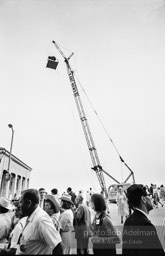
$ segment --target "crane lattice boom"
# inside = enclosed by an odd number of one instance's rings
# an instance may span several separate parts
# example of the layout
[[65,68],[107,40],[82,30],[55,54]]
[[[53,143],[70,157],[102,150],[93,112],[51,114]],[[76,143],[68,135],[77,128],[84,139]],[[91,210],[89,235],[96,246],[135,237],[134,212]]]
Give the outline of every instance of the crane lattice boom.
[[69,58],[66,58],[64,54],[59,47],[55,41],[53,41],[53,42],[57,49],[63,57],[66,64],[68,74],[71,85],[73,92],[74,97],[79,115],[83,129],[85,137],[90,154],[92,161],[93,165],[92,169],[95,171],[101,187],[101,190],[105,193],[105,197],[108,198],[108,194],[104,178],[103,174],[103,170],[101,165],[93,139],[89,126],[85,113],[83,106],[78,90],[74,76],[74,72],[73,72],[69,63],[69,59],[71,58],[73,54],[70,55]]

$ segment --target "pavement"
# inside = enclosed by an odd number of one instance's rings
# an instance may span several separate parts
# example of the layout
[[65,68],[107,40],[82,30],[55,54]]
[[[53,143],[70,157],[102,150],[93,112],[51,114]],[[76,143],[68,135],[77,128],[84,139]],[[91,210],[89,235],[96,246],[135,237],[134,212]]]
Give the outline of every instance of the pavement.
[[[159,206],[158,208],[155,208],[151,211],[150,212],[148,217],[155,226],[160,240],[165,251],[165,204],[164,207]],[[118,216],[118,210],[117,205],[113,203],[108,203],[110,214],[112,221],[112,222],[116,229],[120,238],[120,241],[122,238],[122,234],[123,224],[120,223],[120,216]],[[72,232],[73,235],[72,240],[72,254],[76,254],[76,245],[75,234],[76,233]],[[122,253],[122,243],[116,245],[116,251],[117,255],[121,255]],[[89,244],[89,254],[93,254],[92,247],[91,239],[90,237]],[[94,215],[94,211],[91,210],[91,214],[93,218]]]
[[150,211],[149,218],[154,225],[155,225],[157,232],[159,238],[165,251],[165,204],[163,207],[159,206],[158,208],[154,208],[151,212]]

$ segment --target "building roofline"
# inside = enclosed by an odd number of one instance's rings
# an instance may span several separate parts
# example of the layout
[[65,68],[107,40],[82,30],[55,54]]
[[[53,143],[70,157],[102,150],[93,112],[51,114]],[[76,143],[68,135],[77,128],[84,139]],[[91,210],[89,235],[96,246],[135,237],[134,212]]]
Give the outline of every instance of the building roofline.
[[[11,159],[17,163],[18,163],[22,166],[29,170],[30,171],[32,171],[32,168],[30,167],[18,158],[12,154],[11,154]],[[8,151],[4,148],[0,147],[0,154],[2,154],[8,156],[10,155],[10,152]],[[1,158],[2,160],[3,155]]]

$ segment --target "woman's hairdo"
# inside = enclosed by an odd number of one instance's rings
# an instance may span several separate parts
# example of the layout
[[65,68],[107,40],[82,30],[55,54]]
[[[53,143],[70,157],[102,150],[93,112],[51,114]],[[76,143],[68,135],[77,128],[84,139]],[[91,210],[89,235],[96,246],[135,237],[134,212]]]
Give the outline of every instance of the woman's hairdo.
[[55,206],[51,200],[47,199],[45,199],[44,202],[46,202],[50,204],[52,210],[53,209],[55,212],[56,210]]
[[96,211],[102,212],[106,210],[106,205],[105,200],[103,196],[104,195],[99,194],[95,193],[97,194],[93,194],[91,197],[91,201],[93,202],[95,208],[95,212]]

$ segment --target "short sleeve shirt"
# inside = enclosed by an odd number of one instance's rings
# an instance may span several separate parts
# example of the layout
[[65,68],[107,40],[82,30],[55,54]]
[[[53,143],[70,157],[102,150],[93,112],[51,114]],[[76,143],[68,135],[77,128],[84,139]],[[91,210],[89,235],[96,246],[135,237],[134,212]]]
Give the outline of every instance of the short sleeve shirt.
[[8,236],[11,230],[11,226],[12,222],[10,214],[6,213],[1,213],[0,216],[0,240],[6,238],[8,238]]
[[67,226],[67,228],[69,227],[70,229],[73,225],[73,213],[71,209],[67,209],[69,210],[65,210],[60,216],[59,223],[60,221],[60,227],[64,232]]
[[28,217],[24,217],[20,219],[12,231],[10,235],[11,237],[11,243],[10,247],[13,248],[17,248],[17,245],[19,241],[20,236],[22,233],[22,231],[25,225],[27,218]]
[[27,222],[23,230],[22,236],[20,240],[20,244],[21,254],[51,254],[52,250],[61,242],[61,237],[59,233],[54,226],[54,225],[50,216],[43,210],[38,206],[32,214],[27,220]]

